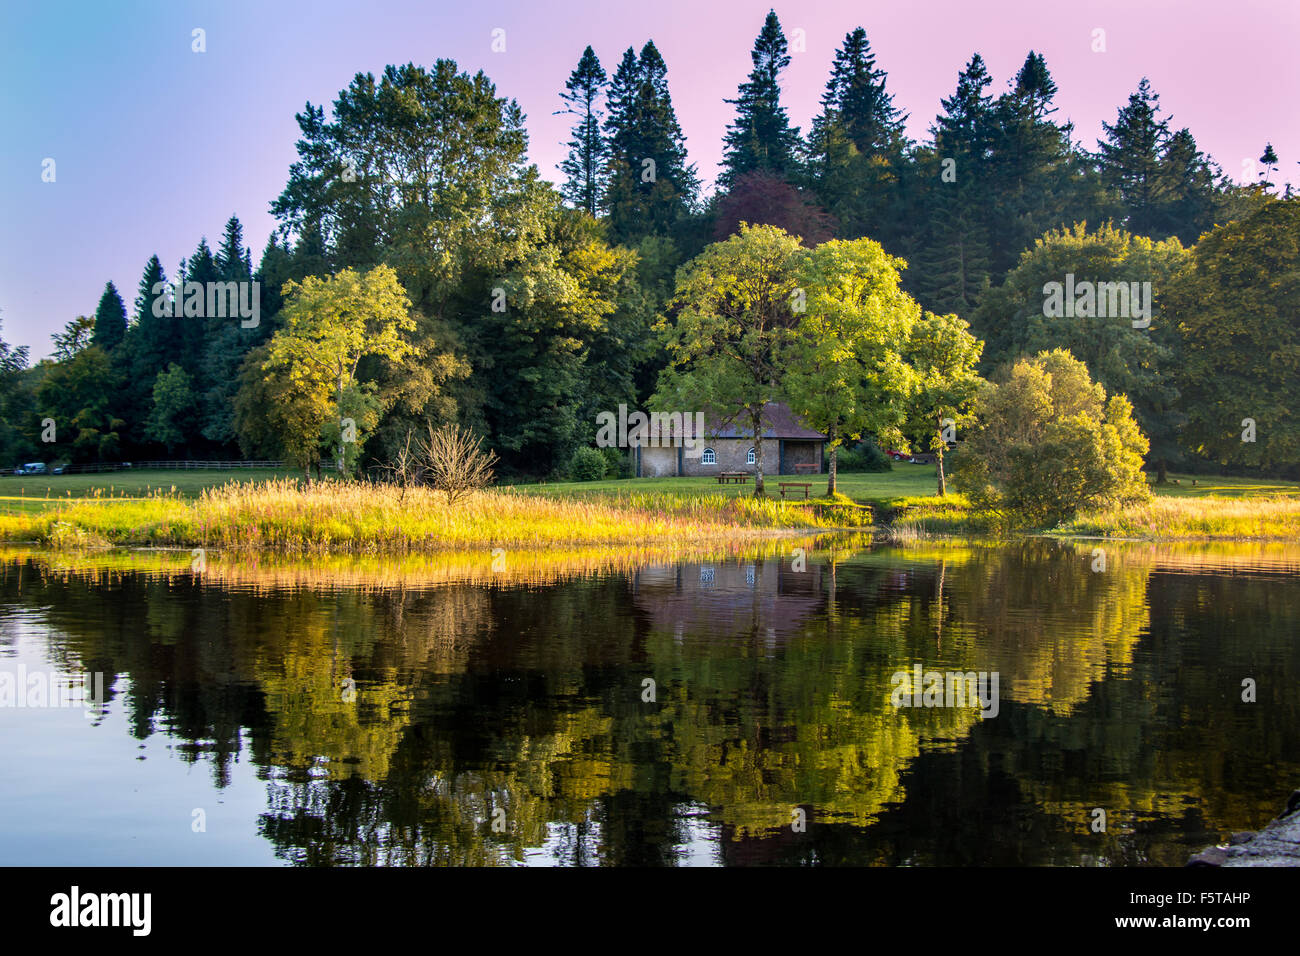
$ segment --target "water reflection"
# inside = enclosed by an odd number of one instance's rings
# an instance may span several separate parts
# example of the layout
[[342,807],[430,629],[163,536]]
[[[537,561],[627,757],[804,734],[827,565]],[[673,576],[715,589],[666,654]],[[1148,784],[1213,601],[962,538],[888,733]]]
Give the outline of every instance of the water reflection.
[[[944,544],[896,550],[856,538],[739,546],[672,562],[657,554],[546,554],[474,555],[296,562],[209,559],[198,573],[185,552],[107,553],[72,556],[0,551],[0,672],[15,665],[109,674],[109,717],[69,726],[48,714],[0,708],[0,740],[26,740],[0,791],[0,855],[30,856],[71,837],[48,812],[49,793],[91,785],[69,759],[83,742],[128,735],[142,747],[167,742],[150,767],[205,770],[209,795],[242,810],[187,850],[198,864],[235,849],[300,864],[683,864],[687,863],[1182,864],[1189,849],[1268,821],[1298,777],[1299,548],[1263,545],[1192,547],[1108,544],[1102,572],[1089,545],[1033,540],[1007,545]],[[164,811],[188,827],[194,796],[172,795],[160,776],[141,794],[135,757],[99,761],[93,799],[110,808],[146,863],[179,836],[150,821]],[[998,716],[982,720],[978,706],[893,707],[892,676],[914,668],[1000,674]],[[1241,702],[1244,678],[1259,683],[1257,703]],[[1107,810],[1106,832],[1089,829],[1095,807]]]

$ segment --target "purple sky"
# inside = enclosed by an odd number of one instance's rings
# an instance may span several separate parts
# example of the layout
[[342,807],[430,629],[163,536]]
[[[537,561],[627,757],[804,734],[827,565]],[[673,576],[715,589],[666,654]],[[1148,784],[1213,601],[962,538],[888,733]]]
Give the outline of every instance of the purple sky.
[[[749,52],[770,2],[659,0],[653,3],[393,2],[72,2],[6,3],[0,13],[0,102],[5,147],[0,152],[0,317],[5,341],[31,347],[33,360],[51,352],[49,336],[78,314],[92,313],[106,280],[113,279],[130,309],[144,263],[156,251],[170,276],[204,234],[215,247],[228,215],[238,213],[256,261],[275,222],[266,210],[284,184],[298,134],[293,116],[307,100],[328,106],[356,72],[380,72],[386,64],[452,58],[468,71],[483,69],[527,113],[531,158],[553,179],[571,118],[555,115],[564,81],[589,42],[611,74],[623,50],[653,38],[668,63],[670,87],[692,160],[710,187],[733,108],[725,103],[750,69]],[[984,56],[1000,93],[1031,48],[1043,53],[1059,87],[1057,116],[1076,123],[1076,137],[1090,147],[1144,75],[1149,76],[1165,110],[1235,179],[1270,140],[1282,161],[1278,180],[1299,183],[1300,4],[1292,0],[1145,0],[1090,0],[1086,2],[931,0],[883,4],[835,2],[776,5],[788,38],[803,29],[807,51],[796,53],[784,79],[785,104],[805,133],[814,114],[834,50],[849,30],[863,25],[913,137],[922,140],[959,70],[976,50]],[[191,52],[191,30],[206,29],[207,53]],[[492,29],[506,29],[506,53],[491,52]],[[56,182],[41,182],[42,160],[56,160]],[[1105,29],[1106,53],[1092,52],[1094,28]]]

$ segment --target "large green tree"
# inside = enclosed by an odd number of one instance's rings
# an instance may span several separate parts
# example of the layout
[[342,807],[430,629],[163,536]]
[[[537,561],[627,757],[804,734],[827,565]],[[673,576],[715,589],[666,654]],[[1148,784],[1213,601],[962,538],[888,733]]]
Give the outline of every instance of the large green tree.
[[92,342],[107,352],[112,352],[124,339],[127,329],[127,317],[124,304],[114,284],[110,281],[106,285],[95,312],[94,332]]
[[957,440],[958,433],[973,421],[975,404],[985,384],[976,371],[984,344],[970,333],[968,324],[955,315],[937,315],[927,312],[912,328],[904,353],[915,382],[908,406],[907,432],[923,439],[936,456],[937,494],[946,496],[945,454],[949,440]]
[[28,436],[34,422],[33,396],[28,386],[27,368],[29,349],[25,346],[14,346],[0,338],[0,464],[8,467],[33,450],[33,446]]
[[737,234],[711,245],[678,271],[674,321],[661,324],[670,364],[663,372],[653,401],[656,406],[685,411],[704,411],[723,421],[737,421],[753,430],[756,451],[754,496],[764,497],[764,411],[768,403],[780,399],[783,358],[795,321],[794,307],[801,257],[806,254],[796,238],[773,226],[746,226]]
[[[330,278],[309,277],[302,282],[286,284],[287,304],[281,313],[283,324],[269,342],[264,371],[284,370],[290,382],[302,383],[307,393],[319,396],[326,385],[334,400],[321,409],[313,431],[317,441],[335,439],[337,468],[344,475],[356,452],[348,444],[360,447],[377,423],[372,390],[359,384],[356,371],[362,359],[369,356],[399,362],[413,349],[401,334],[414,328],[409,302],[393,268],[381,264],[363,275],[349,268]],[[304,440],[305,436],[286,437],[285,445]]]
[[977,508],[993,514],[1006,526],[1054,527],[1087,507],[1129,503],[1150,495],[1141,467],[1147,443],[1131,413],[1131,406],[1123,395],[1110,395],[1090,378],[1086,367],[1065,350],[1057,349],[1018,361],[1000,383],[982,393],[976,412],[979,425],[965,441],[953,478]]
[[839,235],[848,239],[870,234],[892,248],[907,231],[904,213],[908,142],[904,134],[905,117],[893,104],[892,95],[886,91],[887,73],[878,67],[865,31],[860,27],[848,33],[836,54],[821,102],[821,111],[814,119],[809,138],[807,176],[822,204],[840,222]]
[[[1176,284],[1175,276],[1188,258],[1177,238],[1159,242],[1107,225],[1091,231],[1080,223],[1071,229],[1049,232],[1028,249],[1001,285],[988,291],[972,319],[976,334],[986,339],[985,367],[990,369],[1042,351],[1064,347],[1086,365],[1093,379],[1110,391],[1125,393],[1133,403],[1140,426],[1150,439],[1153,462],[1163,475],[1167,463],[1178,459],[1177,433],[1182,423],[1177,376],[1180,337],[1174,324],[1161,315],[1161,305]],[[1063,301],[1073,291],[1074,301]]]
[[914,379],[902,353],[920,313],[919,305],[898,287],[901,260],[888,255],[877,242],[866,238],[848,241],[826,241],[801,256],[797,277],[795,323],[781,360],[780,391],[792,408],[812,427],[828,435],[829,467],[827,495],[836,495],[838,448],[866,432],[880,438],[899,434]]
[[1218,226],[1208,232],[1191,252],[1190,261],[1164,300],[1168,317],[1183,340],[1178,382],[1187,416],[1186,441],[1191,451],[1220,463],[1295,470],[1300,461],[1300,326],[1295,318],[1300,314],[1300,199],[1274,200],[1241,221]]

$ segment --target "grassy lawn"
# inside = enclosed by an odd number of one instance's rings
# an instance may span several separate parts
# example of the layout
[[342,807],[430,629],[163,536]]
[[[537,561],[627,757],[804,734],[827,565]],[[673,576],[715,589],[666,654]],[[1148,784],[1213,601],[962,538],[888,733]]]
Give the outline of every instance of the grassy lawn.
[[[450,507],[429,489],[402,489],[355,483],[302,486],[294,474],[247,470],[139,471],[93,475],[0,477],[0,540],[41,542],[58,548],[108,544],[205,546],[315,552],[348,551],[417,551],[449,547],[614,545],[670,541],[679,544],[779,530],[879,527],[899,542],[943,535],[980,535],[988,529],[987,516],[973,515],[963,495],[935,496],[935,466],[896,463],[891,472],[840,474],[838,504],[824,501],[826,475],[768,477],[768,498],[755,501],[752,483],[719,485],[714,478],[660,478],[512,485],[474,496],[474,505]],[[1068,534],[1153,539],[1300,539],[1300,483],[1182,475],[1157,489],[1153,501],[1081,515],[1055,531]],[[809,505],[797,496],[782,502],[776,484],[784,479],[811,482]],[[209,499],[198,500],[202,491],[219,488]],[[252,489],[247,483],[281,479]]]
[[[711,477],[666,477],[585,482],[567,482],[515,485],[520,493],[568,496],[621,494],[628,492],[714,494],[736,497],[753,495],[753,483],[720,485]],[[903,500],[936,495],[936,466],[904,463],[894,463],[893,471],[881,473],[840,473],[837,477],[837,491],[861,504],[881,506],[899,505]],[[1174,497],[1267,497],[1277,495],[1300,496],[1300,482],[1214,476],[1191,476],[1171,474],[1169,482],[1162,486],[1152,485],[1155,495]],[[827,475],[805,476],[765,476],[766,491],[770,496],[779,497],[777,481],[811,481],[810,496],[825,496]],[[800,500],[797,490],[791,500]]]
[[[748,497],[753,495],[753,482],[719,485],[713,477],[665,477],[584,482],[569,482],[526,484],[514,486],[520,493],[546,495],[616,495],[630,492],[639,493],[716,494],[731,497]],[[936,491],[936,466],[895,463],[893,471],[881,473],[840,473],[837,477],[837,492],[863,504],[887,504],[896,499],[932,494]],[[827,475],[822,474],[803,476],[764,476],[767,495],[779,499],[778,481],[810,482],[809,495],[814,498],[826,495]],[[801,501],[800,491],[795,490],[788,500]]]
[[37,512],[71,499],[107,500],[144,498],[159,492],[190,499],[198,497],[202,490],[235,481],[264,480],[298,475],[270,469],[190,470],[134,470],[95,474],[0,476],[0,514],[16,514]]

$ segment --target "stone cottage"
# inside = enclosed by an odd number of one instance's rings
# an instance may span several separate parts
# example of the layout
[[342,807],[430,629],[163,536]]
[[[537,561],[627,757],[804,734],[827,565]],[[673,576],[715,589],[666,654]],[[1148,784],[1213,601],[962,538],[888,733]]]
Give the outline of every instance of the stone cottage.
[[[695,476],[713,476],[725,471],[753,473],[756,469],[756,451],[748,416],[742,413],[729,423],[706,420],[702,439],[696,443],[695,456],[686,447],[634,447],[630,449],[634,477]],[[824,452],[827,436],[809,428],[783,403],[767,403],[763,415],[764,473],[787,475],[823,472],[825,467]],[[684,416],[688,433],[692,425],[691,416]],[[796,469],[796,465],[813,466]]]

